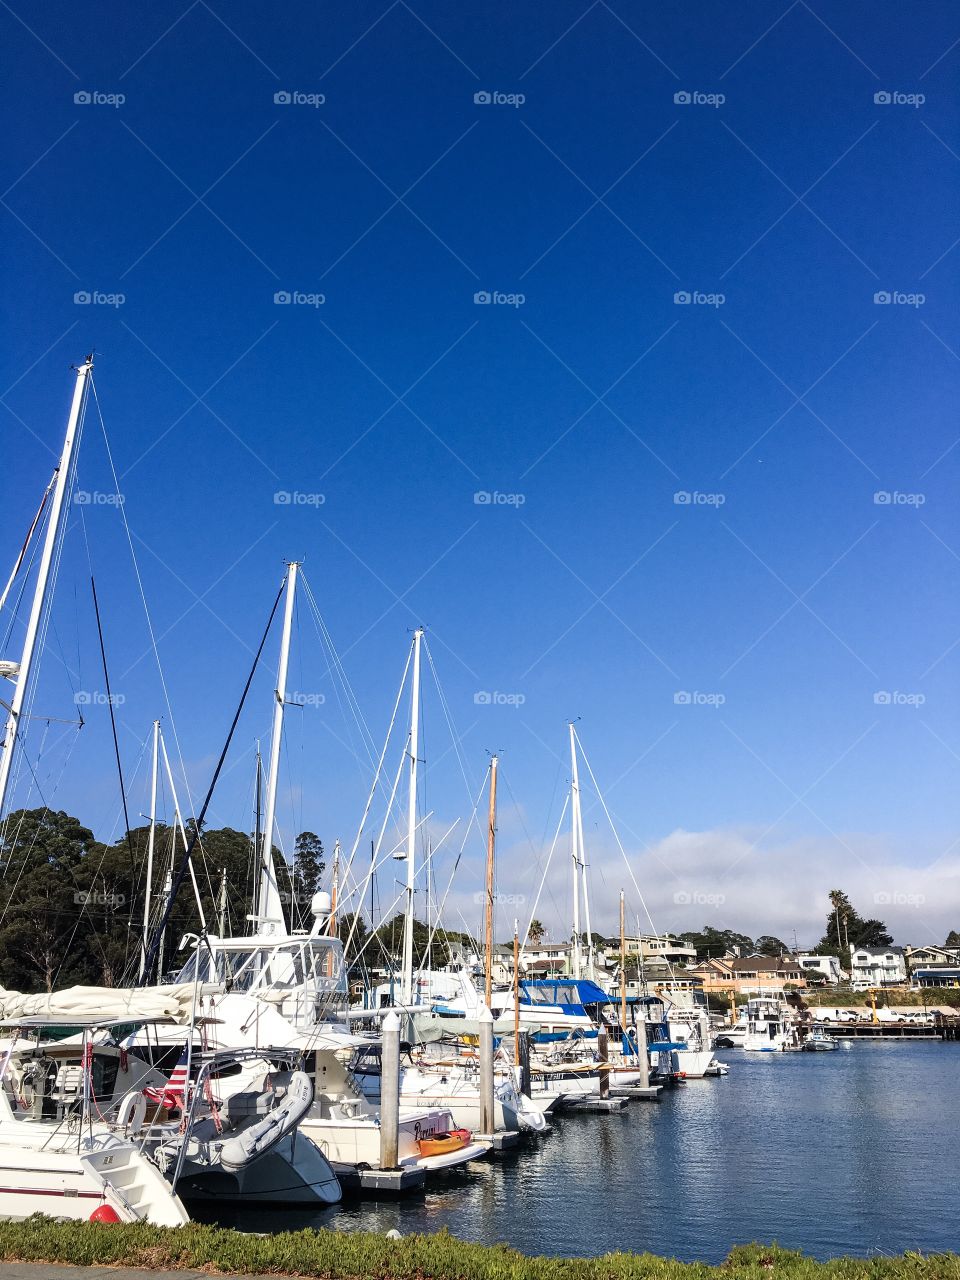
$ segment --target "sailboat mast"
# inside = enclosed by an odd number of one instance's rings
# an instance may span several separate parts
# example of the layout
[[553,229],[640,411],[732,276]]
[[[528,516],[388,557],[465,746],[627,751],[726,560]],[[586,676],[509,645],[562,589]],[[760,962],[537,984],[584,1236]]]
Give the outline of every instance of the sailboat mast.
[[284,925],[283,914],[272,853],[283,724],[286,696],[286,685],[297,575],[299,564],[292,561],[287,567],[286,590],[280,657],[274,700],[274,707],[267,780],[266,798],[260,855],[257,932],[264,935],[283,931]]
[[76,379],[63,448],[56,475],[46,533],[39,564],[36,584],[2,742],[0,746],[0,816],[4,812],[20,718],[30,679],[55,551],[60,537],[68,486],[72,478],[74,454],[87,390],[93,366],[91,355],[76,370]]
[[148,840],[146,877],[143,924],[143,946],[140,965],[140,982],[144,980],[149,939],[150,910],[151,906],[155,842],[158,775],[160,721],[156,720],[153,727],[152,762],[150,814],[150,823]]
[[486,872],[485,915],[485,1006],[490,1009],[492,991],[492,962],[493,940],[495,842],[496,823],[497,755],[492,755],[490,763],[490,783]]
[[[619,919],[620,937],[620,996],[621,1018],[621,1030],[624,1038],[627,1033],[626,1004],[626,971],[625,967],[626,957],[625,934],[625,908],[624,891],[620,890],[619,904],[620,915]],[[626,1043],[625,1039],[622,1043]]]
[[401,978],[401,1001],[407,1005],[413,998],[413,937],[415,878],[416,873],[415,854],[419,735],[420,660],[423,629],[419,628],[414,632],[409,753],[408,822],[406,855],[407,861],[407,878]]
[[334,846],[333,857],[331,891],[331,905],[328,932],[331,937],[337,937],[337,906],[338,908],[341,843],[337,838]]
[[582,975],[580,915],[580,873],[581,857],[579,843],[580,824],[579,819],[580,798],[574,725],[572,721],[569,726],[571,758],[571,828],[573,871],[573,937],[572,970],[574,979],[579,979]]

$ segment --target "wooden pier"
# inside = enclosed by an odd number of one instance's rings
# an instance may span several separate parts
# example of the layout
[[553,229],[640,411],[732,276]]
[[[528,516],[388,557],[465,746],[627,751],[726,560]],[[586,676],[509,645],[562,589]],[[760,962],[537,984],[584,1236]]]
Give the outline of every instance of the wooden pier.
[[915,1024],[886,1022],[828,1023],[820,1023],[821,1028],[834,1038],[851,1039],[900,1039],[960,1041],[960,1015],[945,1015],[937,1013],[930,1024]]

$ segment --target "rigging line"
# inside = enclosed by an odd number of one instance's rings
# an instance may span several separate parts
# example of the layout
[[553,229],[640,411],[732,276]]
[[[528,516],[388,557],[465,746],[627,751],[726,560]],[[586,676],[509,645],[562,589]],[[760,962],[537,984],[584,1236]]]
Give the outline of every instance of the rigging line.
[[[42,606],[41,616],[36,638],[38,651],[42,654],[46,651],[48,631],[52,614],[53,602],[61,564],[67,529],[68,520],[63,518],[57,531],[49,568],[48,587]],[[87,402],[87,386],[84,385],[70,468],[65,480],[64,495],[72,495],[77,472],[78,459],[85,421]],[[21,711],[20,720],[26,725],[33,717],[39,683],[35,678],[26,694]],[[25,751],[21,750],[15,771],[10,779],[10,794],[14,793],[21,777]]]
[[[327,660],[327,674],[332,677],[332,686],[342,713],[344,712],[344,698],[360,730],[361,743],[372,765],[373,761],[371,748],[364,734],[364,727],[359,708],[343,669],[336,656],[336,650],[305,577],[302,579],[315,630],[322,650]],[[351,751],[360,764],[359,757],[351,745]],[[344,721],[349,724],[344,713]],[[337,676],[341,677],[338,684]]]
[[[395,797],[407,758],[406,744],[404,744],[404,749],[402,753],[385,814],[379,835],[372,851],[371,862],[364,882],[363,889],[360,896],[360,906],[358,909],[357,915],[358,917],[366,895],[366,890],[376,870],[376,860],[382,845],[387,825],[389,821]],[[362,824],[346,867],[345,876],[350,874],[352,866],[353,860],[363,827]],[[366,809],[361,822],[365,821],[366,816],[370,806],[370,802],[373,797],[371,792]],[[352,939],[354,926],[352,925],[350,933],[348,937],[348,944]],[[389,741],[390,733],[384,747],[384,751]],[[401,696],[403,686],[401,686]],[[392,731],[392,721],[391,723],[391,733]]]
[[37,511],[29,528],[6,585],[0,597],[0,612],[4,608],[9,593],[26,557],[27,552],[34,534],[42,518],[50,496],[55,486],[57,474],[57,470],[55,470],[45,490]]
[[460,739],[455,730],[446,697],[440,682],[430,647],[424,632],[423,641],[427,653],[428,661],[438,693],[439,699],[459,764],[467,795],[468,802],[473,790],[473,785],[468,778],[465,763],[460,751]]
[[131,836],[126,791],[123,773],[116,724],[113,696],[111,691],[102,625],[94,576],[90,579],[108,706],[125,825],[125,836],[130,863],[131,877],[135,876],[136,868]]
[[574,736],[579,747],[580,752],[594,786],[597,797],[602,807],[621,854],[655,938],[659,939],[660,935],[654,923],[629,861],[598,784],[575,727]]
[[301,579],[305,588],[305,593],[311,608],[315,628],[321,641],[328,651],[328,671],[332,664],[339,676],[343,690],[361,732],[361,738],[371,764],[373,763],[375,746],[373,737],[360,708],[359,702],[348,677],[329,629],[324,621],[305,573],[301,569]]
[[[373,781],[347,863],[347,871],[351,868],[357,851],[380,779],[385,758],[393,732],[411,664],[413,649],[411,644],[401,679],[384,743],[377,764]],[[399,780],[399,774],[388,801],[387,818],[392,808]],[[403,765],[403,758],[401,758],[401,770]]]
[[177,893],[186,875],[205,815],[210,803],[258,665],[286,584],[285,578],[276,596],[265,628],[238,705],[200,812],[195,819],[189,842],[177,871],[161,921],[152,938],[144,969],[145,974],[151,972],[162,934],[169,920]]
[[[131,557],[162,690],[167,714],[174,739],[191,815],[195,815],[195,808],[167,685],[160,657],[154,628],[149,608],[124,504],[120,501],[118,505]],[[98,415],[116,494],[120,497],[119,482],[92,371],[89,381]]]
[[446,888],[437,910],[436,922],[429,936],[428,945],[428,951],[439,929],[446,936],[446,931],[442,925],[442,913],[453,884],[454,879],[462,857],[464,848],[474,820],[477,818],[477,811],[486,786],[486,777],[481,783],[464,836],[462,843],[454,862]]
[[525,949],[529,935],[531,925],[536,917],[536,912],[560,833],[570,798],[568,794],[565,798],[561,811],[553,841],[549,852],[530,916],[520,949],[521,956]]

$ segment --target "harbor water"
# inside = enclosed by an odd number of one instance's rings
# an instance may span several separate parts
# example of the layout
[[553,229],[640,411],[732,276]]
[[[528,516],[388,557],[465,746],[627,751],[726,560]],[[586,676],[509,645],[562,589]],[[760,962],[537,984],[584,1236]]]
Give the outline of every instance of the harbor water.
[[242,1227],[266,1231],[312,1225],[348,1230],[430,1232],[445,1228],[460,1238],[486,1243],[505,1242],[528,1254],[593,1255],[614,1250],[647,1251],[684,1260],[720,1261],[734,1244],[771,1240],[822,1259],[840,1255],[955,1250],[960,1246],[960,1158],[958,1154],[960,1046],[933,1041],[853,1042],[830,1054],[717,1052],[731,1069],[724,1078],[689,1082],[663,1094],[659,1103],[631,1103],[620,1115],[559,1115],[549,1134],[434,1183],[424,1193],[403,1201],[351,1201],[317,1216],[244,1213]]

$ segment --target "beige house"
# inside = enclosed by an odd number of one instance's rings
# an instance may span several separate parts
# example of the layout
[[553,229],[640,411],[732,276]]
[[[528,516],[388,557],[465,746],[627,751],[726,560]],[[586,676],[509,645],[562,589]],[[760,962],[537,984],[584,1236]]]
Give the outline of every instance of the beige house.
[[805,988],[807,984],[806,976],[796,957],[735,956],[729,955],[722,958],[708,959],[695,966],[690,973],[702,979],[704,992],[734,992],[740,995],[749,995],[772,991],[782,991],[786,988]]

